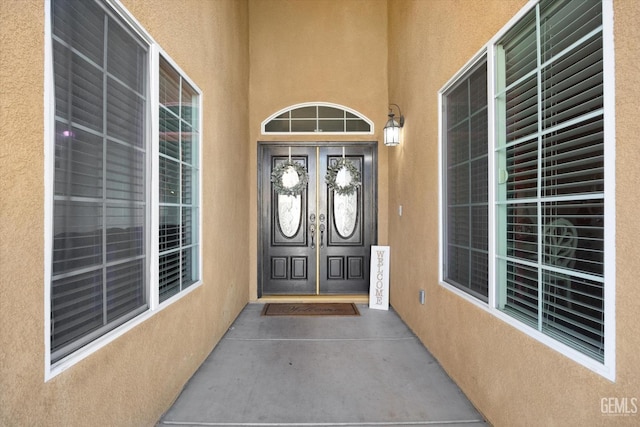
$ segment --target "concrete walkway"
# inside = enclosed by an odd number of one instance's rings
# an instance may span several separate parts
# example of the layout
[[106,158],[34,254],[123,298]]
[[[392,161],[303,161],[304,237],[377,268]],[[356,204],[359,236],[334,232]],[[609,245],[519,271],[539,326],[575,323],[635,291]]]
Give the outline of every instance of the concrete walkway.
[[261,317],[262,304],[248,304],[228,332],[189,382],[176,402],[162,418],[157,426],[440,426],[475,426],[486,425],[482,417],[415,336],[393,311],[369,310],[366,305],[358,305],[361,315],[356,317]]

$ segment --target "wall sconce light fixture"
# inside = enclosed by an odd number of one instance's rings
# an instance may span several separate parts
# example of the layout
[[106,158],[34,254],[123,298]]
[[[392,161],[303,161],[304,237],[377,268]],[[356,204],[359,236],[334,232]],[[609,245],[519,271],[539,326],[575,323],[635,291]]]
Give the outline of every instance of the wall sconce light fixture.
[[[404,124],[404,118],[398,105],[396,104],[389,104],[389,112],[388,116],[389,118],[384,128],[384,144],[387,146],[396,146],[400,144],[400,137],[401,131],[400,131]],[[394,106],[397,108],[399,115],[399,122],[396,122],[394,118],[395,117],[392,106]]]

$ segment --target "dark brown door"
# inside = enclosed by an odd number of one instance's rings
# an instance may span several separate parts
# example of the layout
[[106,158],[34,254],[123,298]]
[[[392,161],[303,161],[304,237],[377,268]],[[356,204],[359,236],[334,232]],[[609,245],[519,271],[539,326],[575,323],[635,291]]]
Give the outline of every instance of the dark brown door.
[[[259,173],[260,223],[259,295],[278,295],[359,294],[368,292],[370,247],[376,243],[376,204],[375,143],[332,143],[324,145],[297,143],[291,145],[262,143],[259,147],[260,169]],[[300,194],[295,196],[278,194],[271,180],[272,171],[290,159],[306,169],[308,176],[308,185]],[[329,187],[325,180],[328,168],[332,168],[343,156],[360,174],[360,186],[350,194],[340,194]],[[346,181],[339,181],[345,177],[344,172],[338,174],[338,182],[343,186]]]

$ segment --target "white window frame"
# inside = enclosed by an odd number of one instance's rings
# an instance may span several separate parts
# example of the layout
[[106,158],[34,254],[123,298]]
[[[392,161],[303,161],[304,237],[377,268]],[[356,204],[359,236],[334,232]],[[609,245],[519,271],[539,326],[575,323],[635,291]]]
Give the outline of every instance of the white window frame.
[[[307,102],[289,106],[274,113],[265,119],[261,124],[261,134],[266,135],[315,135],[319,134],[332,135],[374,135],[374,122],[364,115],[353,109],[339,104],[324,102]],[[304,107],[329,107],[342,110],[357,116],[357,119],[364,120],[370,127],[370,131],[366,132],[319,132],[267,132],[265,129],[266,125],[274,119],[283,114],[296,109]]]
[[[439,134],[439,283],[443,287],[552,349],[564,355],[577,363],[611,381],[616,381],[616,318],[615,291],[616,285],[615,216],[615,66],[613,28],[613,0],[602,0],[603,14],[603,66],[604,150],[606,154],[604,162],[604,263],[605,267],[604,276],[604,362],[602,363],[571,347],[517,320],[498,309],[498,298],[499,286],[496,282],[496,256],[497,247],[496,224],[496,176],[495,153],[497,136],[495,95],[496,81],[496,45],[505,34],[524,16],[538,4],[540,0],[531,0],[438,91]],[[443,168],[444,135],[443,122],[443,95],[479,61],[486,57],[488,81],[487,81],[489,156],[488,168],[489,192],[489,302],[485,303],[472,295],[444,281],[444,248],[446,241],[443,212],[444,192],[443,186],[445,170]]]
[[[147,114],[148,118],[148,155],[152,158],[146,160],[151,166],[147,172],[146,178],[151,188],[149,196],[150,210],[148,221],[150,238],[146,240],[149,271],[149,279],[145,285],[148,298],[148,309],[137,316],[101,336],[52,365],[51,358],[51,270],[53,239],[54,163],[55,159],[55,104],[51,12],[52,0],[45,0],[44,67],[44,239],[44,382],[48,381],[81,361],[195,290],[202,285],[202,184],[202,143],[203,125],[202,116],[203,92],[158,44],[119,0],[102,0],[138,35],[149,45],[148,67],[149,103]],[[199,213],[197,228],[199,245],[198,256],[198,280],[194,283],[161,303],[159,301],[158,283],[159,257],[159,188],[157,184],[159,175],[159,62],[160,54],[198,94],[198,131],[199,137],[197,142],[198,164],[198,174],[197,192]]]
[[[154,56],[154,76],[158,80],[153,87],[157,92],[159,84],[159,67],[160,57],[178,73],[183,81],[192,87],[198,93],[198,118],[194,120],[197,125],[196,132],[198,136],[198,141],[194,150],[197,157],[196,163],[190,166],[197,171],[197,182],[193,183],[198,191],[193,195],[198,201],[191,206],[198,211],[197,218],[197,239],[188,246],[198,246],[198,252],[197,266],[198,272],[198,281],[183,288],[180,282],[181,289],[174,295],[161,302],[160,301],[158,286],[160,265],[154,265],[152,269],[156,277],[152,283],[154,303],[159,304],[163,306],[202,281],[202,237],[201,233],[202,205],[202,184],[201,142],[202,136],[202,92],[178,65],[162,50],[158,55]],[[153,158],[154,164],[152,168],[153,173],[152,180],[156,183],[160,182],[159,176],[160,166],[159,168],[160,156],[159,130],[152,133],[154,138],[153,151]],[[154,197],[158,198],[153,200],[152,209],[154,209],[153,219],[158,222],[153,228],[154,233],[159,234],[160,216],[160,207],[169,205],[160,201],[159,186],[153,185]],[[155,93],[153,104],[153,118],[152,123],[159,128],[159,115],[160,109],[159,94]],[[158,246],[159,236],[154,236],[152,247],[155,252],[152,256],[155,263],[159,264],[160,251]],[[181,230],[179,238],[180,242],[178,251],[184,251],[182,240],[184,235]],[[185,205],[181,200],[175,205],[179,206],[180,215],[182,219],[182,210]],[[181,158],[179,164],[185,163]],[[183,177],[181,173],[180,182],[182,182]]]
[[[480,54],[478,54],[450,80],[450,84],[444,88],[439,93],[438,102],[439,120],[438,124],[440,137],[439,152],[439,223],[441,227],[442,244],[440,248],[440,259],[439,263],[440,267],[439,280],[461,292],[483,301],[481,297],[474,295],[472,290],[463,286],[457,286],[451,283],[447,282],[445,278],[446,260],[445,250],[447,231],[445,217],[445,212],[448,207],[443,183],[446,181],[447,170],[445,168],[444,142],[446,138],[446,129],[442,126],[445,120],[444,113],[444,101],[445,95],[454,85],[467,81],[480,65],[481,63],[485,63],[487,67],[487,78],[489,78],[489,65],[486,59],[486,51],[484,47]],[[487,268],[489,269],[491,265],[491,249],[490,244],[493,231],[491,221],[489,221],[488,228],[487,254],[488,262]],[[489,211],[491,207],[492,186],[488,185],[487,201]],[[491,171],[493,159],[488,149],[487,158],[487,171]],[[491,292],[491,277],[488,273],[488,289],[487,302]],[[489,134],[491,134],[489,126],[493,126],[488,116],[487,123]],[[488,109],[491,104],[487,103],[487,114],[489,117]],[[487,142],[488,146],[490,142],[488,138]]]

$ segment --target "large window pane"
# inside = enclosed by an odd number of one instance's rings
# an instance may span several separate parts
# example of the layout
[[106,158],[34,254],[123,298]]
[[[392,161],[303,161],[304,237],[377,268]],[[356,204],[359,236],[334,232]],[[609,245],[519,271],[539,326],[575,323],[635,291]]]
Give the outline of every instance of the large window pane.
[[83,56],[99,66],[103,64],[104,52],[105,15],[104,11],[93,2],[86,1],[56,0],[52,8],[54,37],[57,38],[67,46],[71,46]]
[[[505,143],[498,151],[497,164],[505,166],[505,173],[498,173],[497,191],[498,269],[500,308],[542,332],[600,361],[604,359],[604,146],[602,4],[598,1],[555,1],[543,0],[499,42],[496,50],[503,53],[497,74],[505,73],[503,83],[497,87],[497,98],[505,96],[497,115],[504,118],[504,125],[498,132]],[[516,57],[528,58],[522,61],[513,61]]]
[[160,145],[159,149],[160,153],[178,160],[181,153],[179,153],[180,139],[180,119],[174,112],[168,109],[162,108],[160,109],[159,126],[160,131],[159,140]]
[[54,229],[52,266],[54,277],[59,274],[81,270],[90,267],[96,267],[101,265],[103,260],[103,205],[96,201],[88,202],[59,199],[54,202]]
[[51,289],[51,358],[54,363],[143,311],[147,305],[147,278],[145,254],[146,219],[148,215],[146,172],[146,116],[147,46],[127,29],[126,25],[95,2],[52,0],[53,27],[53,52],[56,111],[53,243]]
[[78,126],[82,126],[101,133],[103,127],[104,95],[103,81],[105,77],[104,72],[98,63],[92,62],[83,57],[73,53],[70,46],[59,42],[54,36],[54,65],[55,81],[56,113],[59,117],[67,120],[67,124],[72,123]]
[[160,147],[159,170],[160,191],[159,270],[159,298],[161,302],[178,293],[199,280],[198,212],[199,135],[198,116],[199,101],[197,91],[161,56],[160,61]]
[[181,275],[180,252],[172,252],[165,255],[161,255],[159,259],[159,283],[158,287],[159,291],[159,297],[160,301],[163,301],[178,293],[180,290]]
[[106,185],[106,193],[108,199],[128,200],[131,201],[144,202],[146,197],[145,192],[145,152],[128,145],[109,141],[107,142]]
[[51,312],[53,323],[51,327],[51,341],[52,359],[56,360],[70,352],[63,350],[91,333],[100,329],[104,325],[103,306],[103,277],[102,270],[101,269],[52,280]]
[[160,199],[161,203],[179,203],[180,197],[180,162],[161,156],[159,164],[160,180]]
[[103,139],[98,135],[78,129],[72,126],[58,122],[56,126],[55,149],[55,180],[54,191],[57,196],[76,197],[101,198],[103,193]]
[[488,177],[487,76],[486,62],[482,62],[461,79],[456,85],[443,95],[445,124],[444,144],[446,177],[444,193],[445,197],[445,262],[444,277],[447,282],[486,301],[488,297]]

